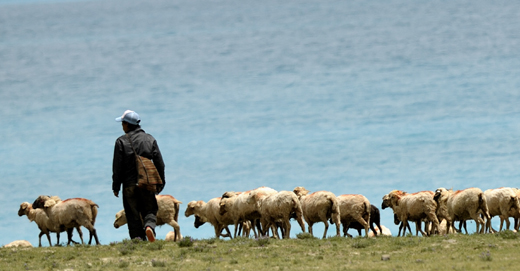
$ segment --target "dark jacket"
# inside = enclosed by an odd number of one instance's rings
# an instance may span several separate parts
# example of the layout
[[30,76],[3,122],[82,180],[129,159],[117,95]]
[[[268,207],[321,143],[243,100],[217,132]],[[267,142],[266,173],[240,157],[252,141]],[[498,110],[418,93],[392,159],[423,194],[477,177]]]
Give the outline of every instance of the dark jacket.
[[[137,173],[134,152],[126,134],[121,136],[116,140],[115,145],[113,163],[113,182],[112,187],[113,191],[119,191],[122,183],[123,188],[136,185],[137,179]],[[162,156],[156,141],[152,135],[146,133],[140,127],[127,133],[131,138],[134,147],[138,155],[151,159],[158,171],[165,185],[165,179],[164,170],[165,166],[163,161]]]

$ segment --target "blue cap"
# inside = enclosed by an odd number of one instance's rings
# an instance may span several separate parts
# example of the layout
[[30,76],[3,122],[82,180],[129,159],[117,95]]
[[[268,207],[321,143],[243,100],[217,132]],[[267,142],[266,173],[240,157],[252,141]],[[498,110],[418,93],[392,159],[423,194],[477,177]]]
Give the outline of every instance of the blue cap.
[[121,117],[116,118],[115,120],[118,122],[123,122],[123,121],[134,125],[138,125],[140,121],[140,119],[139,115],[135,112],[131,110],[126,110]]

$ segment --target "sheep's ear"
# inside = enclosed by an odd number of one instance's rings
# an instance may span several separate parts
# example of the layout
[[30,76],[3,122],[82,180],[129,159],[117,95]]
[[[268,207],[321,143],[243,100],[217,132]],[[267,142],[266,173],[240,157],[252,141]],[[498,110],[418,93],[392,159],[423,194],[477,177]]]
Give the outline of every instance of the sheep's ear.
[[45,201],[44,207],[47,208],[49,208],[55,205],[57,203],[52,199],[48,199],[50,200]]

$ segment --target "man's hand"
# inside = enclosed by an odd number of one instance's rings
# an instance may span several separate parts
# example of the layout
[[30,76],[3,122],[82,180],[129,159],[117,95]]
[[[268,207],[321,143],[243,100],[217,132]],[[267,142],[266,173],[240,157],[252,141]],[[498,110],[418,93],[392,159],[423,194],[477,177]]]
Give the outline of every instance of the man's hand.
[[117,196],[118,198],[119,192],[120,191],[115,191],[115,189],[113,192],[116,198]]

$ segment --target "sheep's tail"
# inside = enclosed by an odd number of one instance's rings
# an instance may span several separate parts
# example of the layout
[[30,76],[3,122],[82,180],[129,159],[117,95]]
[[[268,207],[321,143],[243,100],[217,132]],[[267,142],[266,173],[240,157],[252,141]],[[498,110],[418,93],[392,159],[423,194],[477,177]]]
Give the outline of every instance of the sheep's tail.
[[338,223],[336,224],[339,225],[340,219],[340,212],[339,203],[336,197],[335,196],[331,196],[330,195],[329,200],[331,204],[331,217],[334,223]]
[[486,219],[490,219],[490,216],[487,204],[487,201],[484,195],[485,194],[481,192],[480,194],[479,192],[478,199],[479,209],[480,209],[486,218]]
[[99,205],[95,204],[97,203],[91,202],[90,207],[91,205],[92,217],[92,222],[91,222],[93,226],[95,223],[95,222],[98,212]]
[[175,212],[174,219],[177,223],[178,221],[179,211],[180,207],[180,203],[176,203],[178,202],[174,203],[174,208]]

